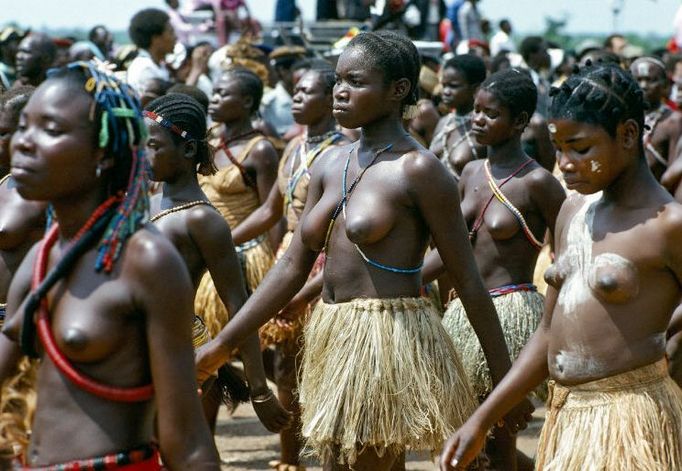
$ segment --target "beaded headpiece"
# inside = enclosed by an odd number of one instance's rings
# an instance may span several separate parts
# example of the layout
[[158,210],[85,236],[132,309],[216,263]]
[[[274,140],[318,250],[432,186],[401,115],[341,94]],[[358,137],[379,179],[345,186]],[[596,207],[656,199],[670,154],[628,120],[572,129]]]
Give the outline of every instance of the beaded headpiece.
[[176,125],[169,120],[158,114],[152,111],[144,110],[143,112],[144,116],[154,121],[163,127],[168,129],[177,135],[187,140],[193,139],[187,132]]
[[[106,228],[97,248],[98,254],[95,267],[96,271],[111,272],[127,239],[148,221],[149,207],[146,176],[148,163],[144,155],[144,140],[147,135],[139,101],[132,89],[115,77],[103,62],[73,62],[66,66],[66,70],[82,70],[86,78],[84,88],[93,98],[94,102],[90,112],[90,119],[94,122],[99,111],[100,128],[98,142],[99,148],[107,149],[110,156],[117,156],[129,149],[131,160],[126,188],[118,189],[119,202]],[[48,76],[58,73],[59,69],[51,71]]]

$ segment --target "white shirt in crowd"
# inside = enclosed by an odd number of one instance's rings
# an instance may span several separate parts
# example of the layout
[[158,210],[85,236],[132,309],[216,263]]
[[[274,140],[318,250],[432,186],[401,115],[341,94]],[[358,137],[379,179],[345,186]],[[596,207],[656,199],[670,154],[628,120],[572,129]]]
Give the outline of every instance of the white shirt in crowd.
[[168,81],[170,80],[170,74],[164,63],[156,64],[147,50],[140,49],[138,55],[131,63],[127,72],[127,83],[131,86],[141,95],[144,90],[144,86],[149,80],[157,78]]
[[500,30],[490,39],[490,51],[492,57],[496,56],[500,51],[516,52],[516,48],[514,43],[510,37],[506,32]]

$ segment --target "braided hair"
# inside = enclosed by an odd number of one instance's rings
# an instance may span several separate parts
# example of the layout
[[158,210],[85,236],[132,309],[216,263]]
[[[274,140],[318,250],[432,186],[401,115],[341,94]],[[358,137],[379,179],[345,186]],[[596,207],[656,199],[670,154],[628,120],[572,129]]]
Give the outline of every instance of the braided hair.
[[19,117],[20,112],[26,104],[34,91],[35,87],[28,85],[23,85],[12,88],[0,95],[0,112],[4,112],[9,113],[13,121],[17,121]]
[[410,89],[402,103],[402,107],[416,104],[419,97],[419,74],[421,66],[421,58],[417,49],[408,37],[391,31],[380,30],[376,32],[364,32],[357,35],[349,42],[347,48],[357,47],[366,52],[372,62],[373,66],[377,67],[383,74],[385,84],[405,78],[410,81]]
[[530,76],[527,72],[514,68],[501,70],[488,77],[481,85],[480,90],[489,92],[506,107],[509,109],[511,117],[515,118],[519,116],[523,113],[527,113],[528,122],[535,111],[537,102],[537,89]]
[[74,62],[62,68],[50,71],[47,81],[62,81],[87,93],[92,96],[93,102],[90,113],[90,119],[95,125],[95,145],[105,150],[105,160],[110,159],[114,162],[108,174],[108,192],[110,196],[117,196],[120,201],[112,210],[113,214],[105,228],[97,248],[98,254],[95,267],[96,271],[111,272],[127,239],[148,221],[147,181],[145,177],[147,172],[147,162],[144,156],[143,142],[146,137],[146,129],[141,113],[139,101],[134,91],[106,70],[100,68],[93,62]]
[[472,54],[464,54],[460,55],[457,55],[447,60],[443,66],[443,70],[449,68],[455,69],[463,74],[466,80],[469,85],[480,85],[485,79],[487,73],[485,63],[479,56]]
[[639,140],[641,145],[644,126],[645,102],[643,92],[630,73],[613,64],[602,64],[595,66],[588,66],[577,70],[560,87],[550,89],[550,95],[553,99],[550,108],[550,118],[555,119],[567,119],[599,126],[606,130],[611,137],[615,137],[618,125],[630,119],[635,121],[639,129]]
[[195,157],[195,162],[197,166],[197,172],[202,175],[210,175],[216,173],[216,168],[213,162],[213,156],[206,139],[207,131],[206,114],[201,104],[191,96],[178,93],[174,93],[157,98],[148,104],[146,109],[155,113],[179,128],[187,132],[187,136],[183,137],[176,133],[168,132],[176,146],[183,142],[192,141],[196,142],[197,150]]

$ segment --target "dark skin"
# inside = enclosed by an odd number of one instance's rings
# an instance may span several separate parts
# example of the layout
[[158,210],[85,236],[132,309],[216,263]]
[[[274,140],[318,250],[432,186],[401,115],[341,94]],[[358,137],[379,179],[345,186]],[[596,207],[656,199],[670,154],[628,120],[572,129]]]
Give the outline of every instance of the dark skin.
[[[243,333],[253,331],[277,313],[298,291],[305,281],[319,251],[323,248],[330,219],[342,193],[341,178],[347,156],[352,151],[348,177],[351,182],[374,156],[374,152],[389,143],[394,143],[394,147],[380,155],[376,164],[366,172],[347,207],[347,218],[340,218],[331,234],[324,274],[323,300],[328,303],[343,302],[362,297],[387,298],[418,295],[422,276],[397,274],[370,268],[357,253],[353,242],[361,244],[372,259],[395,266],[406,267],[418,266],[431,238],[442,254],[448,273],[456,284],[475,330],[480,336],[495,381],[499,380],[509,366],[508,355],[492,303],[477,272],[474,259],[466,239],[466,228],[460,211],[457,190],[452,176],[433,155],[405,134],[401,120],[401,107],[412,86],[407,78],[386,83],[381,70],[372,66],[372,59],[360,47],[343,51],[336,68],[337,83],[334,89],[334,115],[341,126],[362,129],[357,154],[353,146],[342,146],[317,166],[312,178],[304,212],[289,249],[231,323],[217,337],[198,352],[197,361],[201,379],[212,372]],[[377,449],[365,449],[359,456],[354,469],[387,469],[404,466],[397,455],[386,454],[381,458]],[[333,459],[324,465],[326,469],[340,469]]]
[[[239,81],[228,73],[219,79],[214,88],[214,93],[209,106],[209,113],[214,122],[222,123],[221,138],[228,142],[228,147],[234,157],[238,158],[243,148],[254,135],[232,141],[231,138],[253,130],[251,119],[254,105],[254,99],[243,91]],[[242,165],[255,183],[259,201],[265,202],[276,180],[278,160],[277,152],[268,140],[261,140],[252,149],[247,157],[242,161]],[[223,150],[219,149],[215,154],[215,164],[219,171],[224,168],[233,165]]]
[[[24,257],[34,243],[42,237],[45,223],[45,204],[40,202],[28,201],[21,197],[16,190],[16,182],[10,177],[0,185],[0,304],[5,304],[8,290],[12,278]],[[18,112],[0,108],[0,169],[7,170],[0,173],[4,177],[9,170],[10,164],[9,144],[12,135],[16,129],[18,118]]]
[[[449,109],[454,109],[457,117],[463,117],[472,111],[476,92],[480,84],[469,84],[463,72],[449,66],[443,72],[441,80],[443,104]],[[464,126],[460,126],[449,134],[447,145],[450,150],[449,161],[452,168],[460,175],[466,164],[476,158],[468,139],[463,139]],[[441,139],[434,139],[431,143],[430,149],[437,157],[441,158],[443,154],[443,145]],[[440,120],[434,132],[434,136],[438,136],[440,132],[450,120],[449,114]],[[485,146],[475,146],[476,153],[480,158],[485,157]]]
[[[657,183],[640,151],[641,132],[635,120],[628,120],[618,125],[615,138],[600,126],[565,120],[552,120],[556,130],[553,136],[560,168],[569,188],[581,193],[565,201],[557,220],[555,245],[558,262],[545,274],[549,284],[542,324],[524,349],[507,376],[462,428],[451,437],[441,458],[441,469],[463,469],[476,455],[483,443],[485,433],[505,412],[549,375],[559,383],[569,385],[580,384],[632,370],[659,360],[665,355],[667,328],[681,295],[682,267],[682,207]],[[620,263],[601,265],[592,281],[582,280],[580,293],[565,281],[572,276],[585,276],[573,270],[572,250],[586,250],[591,248],[593,258],[603,253]],[[586,204],[591,205],[590,240],[568,243],[567,234],[572,218]]]
[[[298,80],[294,89],[292,113],[297,124],[305,127],[308,137],[318,136],[335,129],[336,123],[332,114],[332,98],[331,91],[327,91],[318,71],[310,71],[304,73]],[[278,185],[273,185],[267,200],[233,231],[236,243],[243,243],[268,230],[284,216],[284,198]],[[300,431],[300,406],[295,396],[286,388],[278,388],[278,395],[283,404],[294,413],[294,421],[291,428],[284,430],[280,433],[281,453],[281,462],[294,465],[298,465],[301,446],[299,435]],[[292,318],[301,315],[308,303],[319,296],[322,286],[322,274],[320,273],[311,280],[305,286],[280,313],[278,323],[288,324]],[[292,141],[285,152],[290,156],[280,167],[280,178],[288,179],[292,168],[297,168],[300,164],[300,141]],[[348,143],[344,138],[340,143]],[[313,163],[313,169],[317,163]]]
[[[474,256],[485,285],[488,290],[510,284],[532,283],[535,266],[539,252],[528,240],[515,217],[503,204],[494,199],[487,208],[483,222],[478,231],[473,248]],[[508,108],[489,90],[479,90],[475,101],[472,131],[479,144],[488,146],[487,154],[492,176],[498,184],[522,164],[531,158],[522,151],[521,136],[528,123],[528,114],[524,112],[514,117]],[[549,229],[551,237],[559,210],[566,196],[558,180],[534,161],[501,188],[502,192],[523,215],[536,238],[543,241],[545,232]],[[492,194],[484,168],[484,161],[476,161],[466,166],[459,183],[462,202],[461,209],[470,230]],[[508,430],[495,429],[495,438],[487,447],[496,469],[517,470],[515,438]],[[433,278],[436,267],[441,272],[444,268],[435,250],[428,258],[425,279]]]
[[426,146],[430,145],[436,129],[440,121],[441,116],[431,100],[427,99],[420,99],[417,104],[417,115],[406,123],[407,129],[422,143]]
[[[170,242],[149,225],[135,233],[128,241],[111,274],[95,273],[96,247],[87,249],[66,277],[61,279],[47,296],[53,333],[60,349],[79,370],[103,383],[124,387],[153,383],[155,400],[141,403],[116,403],[87,393],[66,380],[50,361],[41,362],[37,380],[38,399],[27,460],[33,466],[60,463],[127,449],[157,438],[165,466],[173,470],[196,469],[219,470],[218,455],[201,412],[192,366],[193,354],[191,341],[192,301],[191,281],[181,258]],[[59,238],[49,255],[48,270],[53,267],[79,229],[107,196],[108,175],[96,176],[95,169],[108,159],[117,158],[94,146],[97,128],[88,118],[93,99],[79,85],[53,79],[38,88],[22,112],[17,130],[12,139],[12,173],[21,196],[27,199],[51,202],[59,222]],[[8,299],[8,319],[1,338],[3,351],[10,350],[14,355],[2,358],[0,372],[5,373],[9,359],[19,353],[18,337],[37,251],[35,246],[23,261],[11,284]]]
[[[171,241],[182,257],[188,269],[195,292],[204,273],[208,270],[213,279],[221,299],[230,312],[237,312],[247,298],[245,286],[228,225],[219,213],[206,205],[199,205],[166,215],[154,222],[161,233]],[[197,151],[196,141],[175,142],[167,129],[152,120],[146,119],[149,132],[147,144],[147,156],[150,162],[153,180],[163,182],[162,192],[151,199],[151,215],[194,201],[208,201],[197,180],[195,163]],[[254,334],[242,344],[241,353],[252,396],[264,394],[268,389],[263,366],[258,336]],[[252,404],[259,418],[268,430],[276,432],[287,425],[290,416],[273,397],[271,401]]]
[[16,64],[17,84],[37,86],[45,79],[47,69],[52,66],[53,57],[47,51],[47,44],[51,41],[48,36],[40,34],[31,34],[22,40],[19,45],[16,55]]
[[551,142],[551,137],[547,125],[547,120],[536,112],[531,118],[522,136],[523,142],[530,144],[533,150],[533,155],[531,155],[540,165],[550,173],[553,171],[555,163],[555,150]]
[[[649,150],[645,149],[647,161],[655,177],[660,181],[667,168],[676,160],[678,155],[677,148],[679,139],[682,134],[682,114],[667,109],[656,125],[650,137],[651,143],[668,165],[667,166],[657,160]],[[667,96],[669,81],[665,71],[658,65],[644,58],[634,62],[630,69],[643,92],[650,107],[649,112],[653,112],[657,110],[662,102]]]

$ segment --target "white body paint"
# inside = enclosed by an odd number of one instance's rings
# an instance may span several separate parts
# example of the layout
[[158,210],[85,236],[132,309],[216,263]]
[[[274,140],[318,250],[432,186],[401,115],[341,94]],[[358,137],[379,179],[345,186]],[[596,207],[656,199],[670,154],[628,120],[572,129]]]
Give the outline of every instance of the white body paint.
[[601,164],[598,162],[594,160],[592,160],[591,163],[591,171],[595,173],[601,173]]

